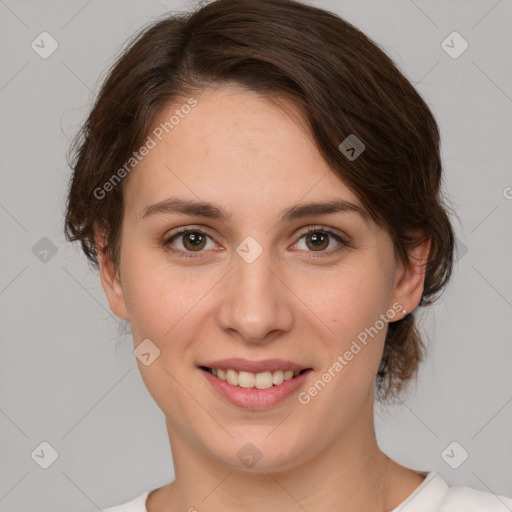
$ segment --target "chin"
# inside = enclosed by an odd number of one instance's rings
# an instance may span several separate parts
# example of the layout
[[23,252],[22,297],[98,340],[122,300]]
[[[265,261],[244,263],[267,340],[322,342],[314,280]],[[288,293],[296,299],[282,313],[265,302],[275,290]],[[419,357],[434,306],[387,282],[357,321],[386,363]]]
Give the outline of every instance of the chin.
[[279,434],[275,432],[269,435],[275,427],[264,426],[259,429],[253,429],[252,434],[246,431],[245,435],[236,437],[214,447],[210,446],[206,443],[205,448],[215,460],[234,470],[256,473],[265,472],[277,472],[290,470],[299,464],[307,458],[307,452],[306,447],[298,446],[296,440],[284,428]]

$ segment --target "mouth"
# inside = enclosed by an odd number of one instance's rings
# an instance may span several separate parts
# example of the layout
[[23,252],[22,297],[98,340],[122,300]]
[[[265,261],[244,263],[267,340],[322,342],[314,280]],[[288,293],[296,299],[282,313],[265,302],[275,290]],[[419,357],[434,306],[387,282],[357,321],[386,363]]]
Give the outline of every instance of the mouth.
[[232,368],[214,368],[206,366],[199,366],[200,369],[208,373],[232,386],[247,389],[267,389],[280,386],[285,382],[295,379],[305,373],[312,371],[312,368],[305,368],[301,370],[267,370],[256,373],[245,371],[238,371]]

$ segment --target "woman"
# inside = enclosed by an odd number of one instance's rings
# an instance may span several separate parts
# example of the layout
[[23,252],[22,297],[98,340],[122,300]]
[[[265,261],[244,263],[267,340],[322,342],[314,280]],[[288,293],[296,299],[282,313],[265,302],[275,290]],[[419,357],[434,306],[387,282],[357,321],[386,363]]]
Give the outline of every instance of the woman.
[[151,395],[165,415],[176,477],[172,483],[145,493],[108,512],[294,510],[395,511],[505,511],[512,508],[512,499],[466,488],[450,488],[437,473],[403,467],[381,451],[376,441],[373,419],[374,396],[383,401],[397,397],[415,375],[424,350],[413,311],[433,303],[452,275],[454,235],[440,189],[442,173],[438,128],[429,108],[389,58],[358,29],[331,13],[290,0],[217,0],[190,14],[170,16],[144,30],[115,64],[77,141],[65,223],[68,240],[79,240],[90,261],[99,267],[101,281],[113,313],[130,322],[140,372]]

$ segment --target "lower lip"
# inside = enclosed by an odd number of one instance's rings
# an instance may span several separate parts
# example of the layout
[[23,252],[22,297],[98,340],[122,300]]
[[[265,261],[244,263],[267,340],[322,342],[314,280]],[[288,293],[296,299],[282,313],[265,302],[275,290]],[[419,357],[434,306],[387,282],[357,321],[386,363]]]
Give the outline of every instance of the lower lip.
[[307,370],[297,376],[278,385],[274,385],[268,389],[245,388],[234,386],[216,377],[208,371],[199,369],[208,381],[216,391],[234,405],[247,409],[258,410],[266,409],[274,406],[283,401],[295,392],[303,383],[312,370]]

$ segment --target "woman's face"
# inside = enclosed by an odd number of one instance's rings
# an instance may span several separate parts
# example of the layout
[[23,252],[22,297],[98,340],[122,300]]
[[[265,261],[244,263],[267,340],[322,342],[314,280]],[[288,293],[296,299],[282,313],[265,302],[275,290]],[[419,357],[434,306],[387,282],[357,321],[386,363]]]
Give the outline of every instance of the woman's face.
[[[154,137],[156,145],[132,172],[126,184],[120,259],[120,281],[102,264],[102,281],[115,314],[130,320],[135,344],[139,356],[138,365],[148,390],[165,415],[172,444],[187,445],[213,462],[249,470],[257,458],[257,470],[283,470],[304,461],[341,439],[367,436],[371,431],[374,380],[382,354],[386,330],[385,317],[394,322],[416,306],[422,291],[413,292],[408,274],[395,262],[391,237],[369,219],[357,198],[326,164],[298,121],[258,94],[238,89],[223,88],[197,96],[198,104],[160,141]],[[249,387],[253,373],[264,373],[255,379],[263,389],[246,388],[227,383],[200,368],[224,359],[246,360],[219,363],[218,367],[260,370],[241,374],[240,380]],[[195,213],[172,212],[170,199],[184,203],[208,202],[213,208],[196,209]],[[300,207],[310,203],[344,202],[354,205],[329,213]],[[278,369],[310,369],[297,377],[276,385],[284,376]],[[264,364],[271,373],[249,364],[269,359],[282,361]],[[217,208],[227,215],[224,219],[213,215]],[[175,234],[186,227],[188,234]],[[171,110],[161,117],[169,120]]]

